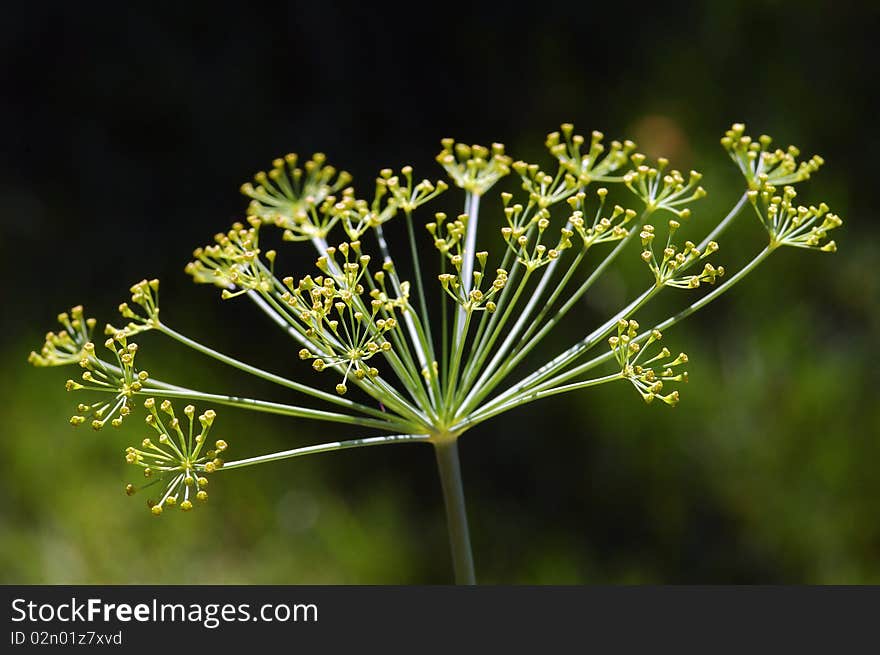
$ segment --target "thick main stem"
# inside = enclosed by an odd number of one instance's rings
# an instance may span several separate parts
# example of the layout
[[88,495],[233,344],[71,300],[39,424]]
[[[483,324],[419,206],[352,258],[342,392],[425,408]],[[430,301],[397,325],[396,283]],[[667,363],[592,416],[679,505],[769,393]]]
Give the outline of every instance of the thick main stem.
[[456,584],[469,585],[476,584],[475,573],[468,526],[464,493],[456,438],[435,443],[436,458],[443,491],[454,571]]

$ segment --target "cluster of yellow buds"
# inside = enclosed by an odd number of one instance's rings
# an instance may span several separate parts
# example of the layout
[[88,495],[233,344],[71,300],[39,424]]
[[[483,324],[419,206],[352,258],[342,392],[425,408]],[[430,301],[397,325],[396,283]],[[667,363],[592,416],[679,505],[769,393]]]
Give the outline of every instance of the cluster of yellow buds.
[[542,209],[562,201],[574,194],[583,186],[574,175],[568,172],[561,166],[558,175],[552,175],[544,171],[536,164],[529,164],[522,161],[518,161],[513,164],[513,170],[522,178],[522,189],[528,194],[530,202]]
[[428,222],[425,226],[432,237],[434,246],[440,253],[450,259],[454,264],[457,260],[460,266],[462,257],[463,239],[466,233],[469,218],[467,214],[461,214],[454,220],[450,221],[444,212],[436,212],[434,221]]
[[128,336],[132,336],[136,334],[156,328],[159,324],[159,304],[158,300],[159,284],[159,279],[145,280],[137,283],[130,288],[132,303],[138,306],[143,310],[143,314],[134,311],[129,304],[124,302],[119,305],[118,310],[121,316],[129,321],[123,328],[117,328],[109,324],[105,328],[105,334],[114,335],[121,332]]
[[603,143],[604,135],[597,131],[592,131],[589,147],[582,153],[585,139],[582,135],[574,134],[574,124],[566,123],[561,126],[560,130],[548,134],[545,144],[552,155],[559,161],[562,168],[575,177],[581,187],[595,181],[606,182],[618,180],[609,176],[627,164],[629,155],[635,150],[636,144],[629,140],[622,142],[612,140],[607,151]]
[[252,216],[248,219],[250,228],[236,221],[228,232],[215,235],[215,244],[196,249],[193,253],[194,260],[185,266],[185,272],[192,276],[196,283],[209,283],[223,288],[222,298],[227,299],[241,294],[253,289],[268,291],[272,288],[274,262],[276,255],[274,250],[267,251],[264,256],[269,263],[268,269],[260,258],[261,251],[259,247],[259,219]]
[[[290,276],[283,278],[281,282],[287,290],[280,296],[281,300],[294,310],[294,315],[305,325],[309,338],[315,335],[307,330],[319,330],[321,323],[327,320],[334,308],[335,304],[340,302],[354,310],[363,310],[365,306],[361,296],[366,292],[362,282],[365,278],[372,281],[368,268],[370,256],[360,254],[360,242],[354,241],[327,248],[327,254],[318,259],[317,266],[327,274],[313,278],[307,275],[294,285],[294,279]],[[341,264],[336,260],[336,252],[343,253],[344,258]],[[399,306],[400,299],[389,300],[392,306]],[[384,282],[384,275],[377,274]]]
[[590,225],[585,219],[586,192],[581,191],[567,200],[573,211],[568,221],[583,240],[584,250],[596,244],[616,241],[624,238],[629,235],[629,230],[624,226],[635,218],[636,212],[630,209],[625,209],[619,205],[615,205],[610,216],[602,216],[602,212],[608,191],[605,187],[597,189],[596,194],[599,199],[599,204]]
[[442,149],[435,159],[440,163],[457,186],[476,195],[481,196],[499,180],[510,172],[512,159],[505,154],[504,144],[495,143],[489,148],[479,145],[468,145],[456,142],[450,138],[445,138],[441,141]]
[[35,366],[42,367],[58,366],[78,363],[83,359],[85,346],[89,343],[96,324],[96,318],[85,318],[83,306],[79,305],[66,312],[60,313],[57,318],[63,329],[57,332],[50,331],[46,334],[44,343],[39,352],[31,351],[28,358],[29,363]]
[[[345,187],[352,179],[346,171],[337,171],[333,166],[326,164],[326,156],[322,153],[316,153],[300,167],[298,155],[291,154],[275,159],[269,172],[258,172],[254,177],[257,187],[248,182],[241,187],[242,193],[252,199],[247,212],[265,223],[271,223],[284,229],[287,240],[308,239],[325,236],[336,220],[329,209],[333,204],[332,200],[327,204],[328,197]],[[326,211],[317,211],[322,205]]]
[[371,305],[387,313],[392,313],[397,310],[402,311],[406,310],[409,306],[410,281],[399,281],[399,293],[392,296],[389,292],[386,283],[386,271],[393,274],[393,264],[386,263],[382,266],[385,270],[378,271],[372,276],[377,286],[370,290],[369,294],[371,298]]
[[87,422],[87,416],[91,416],[91,427],[99,431],[109,420],[112,427],[119,427],[130,413],[134,395],[141,390],[149,376],[146,371],[138,371],[135,367],[135,358],[138,348],[136,343],[128,343],[125,332],[121,331],[105,341],[105,347],[114,354],[117,365],[108,364],[96,357],[94,344],[90,341],[84,345],[83,354],[79,362],[84,371],[82,375],[82,383],[69,379],[66,384],[66,390],[71,391],[86,390],[113,394],[110,400],[78,405],[76,414],[69,420],[74,427]]
[[[333,221],[339,221],[349,238],[353,240],[359,239],[368,229],[377,227],[391,218],[396,214],[396,207],[391,203],[386,204],[384,208],[380,208],[382,195],[377,190],[376,199],[372,206],[364,200],[356,198],[352,188],[346,188],[338,199],[334,196],[329,196],[318,210],[323,215],[332,215],[332,219],[325,223],[328,230]],[[287,229],[284,234],[284,239],[289,241],[304,240],[312,237],[301,232],[297,234]]]
[[437,276],[443,289],[453,300],[467,311],[479,311],[484,310],[492,314],[498,307],[493,299],[504,289],[508,280],[508,272],[501,268],[497,269],[494,279],[484,292],[483,284],[486,280],[485,269],[489,253],[481,251],[474,254],[479,268],[473,272],[473,283],[468,292],[461,281],[461,266],[460,257],[454,263],[457,268],[458,274],[445,273]]
[[150,411],[145,421],[159,434],[158,439],[144,438],[140,448],[128,447],[125,452],[126,462],[142,467],[144,476],[148,481],[140,487],[130,484],[126,485],[126,494],[130,495],[156,484],[164,484],[158,500],[147,501],[153,515],[160,516],[164,507],[179,506],[182,511],[192,510],[194,500],[205,502],[208,497],[206,489],[209,480],[204,476],[215,471],[223,466],[222,453],[228,448],[226,440],[216,440],[213,450],[206,447],[208,435],[216,415],[214,411],[209,409],[197,417],[200,428],[196,433],[195,420],[195,408],[189,404],[183,410],[187,423],[183,428],[169,400],[163,401],[159,407],[166,416],[164,422],[157,410],[155,398],[147,398],[143,405]]
[[279,297],[285,304],[294,310],[293,314],[305,327],[307,337],[313,338],[321,331],[323,323],[331,313],[337,290],[333,278],[320,276],[313,278],[307,275],[294,285],[294,279],[290,276],[284,278],[281,283],[288,289]]
[[824,164],[824,159],[817,154],[805,161],[797,161],[801,151],[793,145],[785,149],[771,149],[772,138],[764,134],[755,139],[745,134],[746,125],[736,122],[720,141],[722,145],[739,168],[747,182],[749,189],[757,191],[767,184],[778,186],[792,184],[806,180]]
[[[316,265],[326,276],[334,281],[337,288],[339,297],[347,303],[350,299],[348,294],[354,294],[360,296],[363,292],[362,279],[370,277],[368,266],[371,260],[370,256],[363,253],[360,241],[355,240],[348,242],[342,242],[336,247],[331,246],[326,248],[325,254],[318,258]],[[342,256],[341,261],[337,261],[337,252]]]
[[550,226],[550,214],[548,210],[543,208],[531,215],[528,221],[521,221],[522,205],[517,205],[505,207],[505,214],[509,224],[501,229],[501,233],[507,245],[516,255],[519,261],[530,271],[534,271],[558,258],[563,251],[571,247],[571,239],[573,232],[568,226],[561,229],[559,238],[555,246],[549,248],[542,241],[545,233]]
[[392,169],[382,169],[376,185],[386,188],[391,195],[396,207],[408,214],[412,213],[417,208],[433,199],[448,189],[448,185],[440,180],[433,183],[429,179],[424,179],[414,184],[412,166],[404,166],[401,170],[400,175],[394,175]]
[[696,171],[690,171],[687,182],[680,171],[674,169],[666,172],[669,163],[666,158],[658,158],[656,168],[645,164],[645,156],[636,152],[630,158],[635,168],[624,175],[623,180],[628,189],[640,198],[648,210],[653,211],[661,209],[671,212],[681,219],[689,218],[691,210],[684,206],[707,195],[705,189],[698,184],[703,176]]
[[[359,241],[341,243],[338,247],[329,247],[316,265],[326,274],[315,278],[307,276],[294,285],[292,277],[283,278],[282,283],[287,289],[279,298],[293,309],[293,316],[299,319],[312,346],[300,349],[299,355],[302,360],[312,360],[314,370],[321,371],[328,367],[343,369],[343,379],[335,389],[340,394],[346,393],[348,376],[353,375],[359,380],[376,377],[379,370],[365,364],[373,355],[391,350],[391,342],[385,337],[388,332],[398,327],[398,320],[392,315],[396,309],[405,309],[406,296],[389,297],[385,284],[385,272],[381,271],[372,276],[367,268],[371,257],[361,254]],[[363,297],[366,291],[363,281],[370,282],[369,302]],[[407,293],[409,285],[402,285],[403,294]],[[337,253],[343,256],[337,261]]]
[[311,209],[317,219],[318,215],[325,217],[317,221],[322,227],[319,233],[300,230],[298,234],[285,230],[285,240],[299,240],[316,236],[323,237],[336,221],[340,222],[350,240],[358,240],[371,228],[375,229],[393,218],[400,211],[409,214],[423,204],[433,199],[449,187],[445,182],[439,181],[433,183],[426,179],[414,183],[412,167],[406,165],[398,175],[390,169],[382,169],[376,181],[376,188],[373,201],[369,203],[356,197],[352,188],[346,188],[338,199],[334,196],[327,196],[321,206]]
[[643,346],[635,340],[640,326],[633,320],[619,320],[617,327],[617,335],[609,338],[609,344],[620,367],[622,376],[631,382],[646,402],[650,403],[656,398],[671,406],[677,405],[680,395],[677,390],[663,395],[664,382],[687,382],[688,376],[686,371],[677,372],[673,369],[689,362],[684,352],[673,358],[668,348],[664,347],[647,359],[642,359],[655,343],[661,339],[663,335],[657,330],[653,330]]
[[829,207],[824,203],[808,207],[796,205],[794,201],[797,194],[794,188],[788,185],[784,189],[782,195],[777,195],[774,187],[766,184],[760,191],[750,190],[748,196],[762,223],[769,233],[772,245],[785,245],[810,249],[815,249],[825,252],[835,252],[837,247],[834,240],[826,241],[828,232],[842,225],[843,221],[835,214],[829,212]]
[[640,256],[648,265],[655,277],[656,284],[682,288],[698,288],[703,281],[713,285],[717,278],[724,275],[725,271],[723,266],[716,267],[707,261],[699,274],[683,275],[693,264],[707,258],[719,249],[717,242],[709,241],[704,251],[700,251],[692,241],[686,241],[682,249],[672,242],[672,237],[681,224],[676,220],[671,218],[668,222],[668,234],[661,258],[658,259],[654,251],[655,228],[652,224],[644,225],[639,235],[644,249]]
[[[349,375],[353,375],[357,380],[372,379],[378,376],[378,369],[365,363],[377,354],[391,350],[391,343],[383,335],[399,326],[395,317],[377,318],[376,306],[369,315],[342,302],[337,302],[332,305],[337,313],[335,318],[328,317],[311,332],[312,336],[313,348],[303,348],[298,352],[301,360],[312,360],[312,366],[318,373],[330,367],[342,370],[343,376],[342,381],[336,385],[336,392],[343,396],[347,391],[347,383]],[[325,324],[330,332],[322,329]]]

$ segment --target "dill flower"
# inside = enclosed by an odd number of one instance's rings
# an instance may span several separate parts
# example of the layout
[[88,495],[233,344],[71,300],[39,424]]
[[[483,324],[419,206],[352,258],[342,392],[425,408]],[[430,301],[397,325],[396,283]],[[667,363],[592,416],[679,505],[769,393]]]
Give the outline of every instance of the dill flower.
[[[473,284],[470,291],[465,292],[464,285],[460,283],[460,275],[454,275],[449,273],[441,274],[438,277],[444,291],[459,305],[467,311],[476,311],[485,310],[490,313],[494,312],[497,306],[493,300],[506,286],[508,279],[508,272],[503,268],[496,269],[494,280],[484,290],[483,285],[486,280],[485,271],[488,255],[484,250],[475,254],[479,268],[473,274]],[[453,263],[459,271],[461,263],[459,258],[453,257]]]
[[687,355],[682,353],[672,359],[669,348],[663,347],[652,356],[648,354],[650,347],[662,338],[662,334],[657,330],[653,330],[644,345],[635,340],[639,333],[639,324],[633,320],[620,320],[617,325],[617,335],[609,338],[609,344],[620,367],[622,376],[630,381],[646,402],[651,403],[655,398],[673,407],[679,402],[679,394],[677,390],[663,395],[664,382],[687,382],[688,376],[686,371],[677,372],[673,370],[689,361]]
[[[428,178],[415,183],[412,166],[404,166],[398,175],[391,169],[382,169],[376,180],[375,194],[372,202],[357,198],[352,188],[346,188],[339,199],[329,195],[318,211],[332,216],[334,221],[339,221],[351,241],[359,241],[369,230],[374,230],[378,239],[384,243],[381,227],[401,211],[410,216],[413,211],[436,197],[447,189],[448,185],[441,180],[432,183]],[[321,236],[314,236],[310,238],[324,238]],[[285,237],[289,240],[296,240],[289,237]]]
[[806,180],[824,164],[823,158],[817,155],[812,156],[809,160],[799,161],[800,151],[796,146],[789,146],[785,149],[771,149],[772,138],[764,134],[755,139],[745,134],[746,125],[740,123],[734,123],[721,140],[722,145],[739,168],[746,180],[750,190],[758,190],[765,185],[789,185]]
[[603,187],[596,191],[599,202],[591,223],[585,221],[586,209],[586,193],[582,191],[569,198],[568,203],[574,211],[568,220],[583,241],[583,247],[587,249],[598,244],[621,240],[629,235],[629,230],[625,226],[637,216],[635,210],[625,209],[619,205],[615,205],[610,215],[603,216],[603,210],[608,190]]
[[98,401],[88,404],[80,403],[77,407],[77,413],[71,417],[70,423],[75,426],[85,423],[89,415],[92,419],[90,425],[95,431],[103,428],[108,421],[114,427],[120,427],[124,419],[130,414],[133,396],[142,389],[144,383],[149,377],[148,372],[135,369],[135,358],[138,348],[136,343],[128,343],[125,332],[117,332],[115,336],[106,340],[104,346],[113,353],[116,362],[116,366],[104,362],[96,356],[94,344],[88,341],[83,348],[83,355],[79,362],[84,371],[81,377],[82,383],[69,379],[66,384],[67,391],[93,391],[112,395],[111,399]]
[[[563,227],[559,232],[559,236],[554,246],[548,249],[547,245],[543,242],[545,233],[550,226],[550,213],[545,207],[536,212],[528,220],[523,220],[524,208],[520,203],[510,207],[505,207],[505,213],[508,224],[501,229],[501,234],[509,249],[516,254],[518,261],[526,267],[528,271],[533,271],[545,265],[558,258],[562,251],[571,247],[572,230],[568,227]],[[537,229],[528,229],[533,227]]]
[[[310,361],[317,372],[331,366],[343,372],[343,380],[336,386],[337,393],[344,394],[347,390],[346,383],[350,374],[358,380],[377,378],[378,368],[364,364],[377,354],[390,352],[392,345],[386,335],[398,327],[398,322],[394,314],[407,306],[408,283],[401,284],[401,296],[391,297],[385,284],[385,271],[371,273],[368,267],[371,257],[361,254],[361,245],[358,240],[327,248],[316,264],[325,275],[315,277],[307,276],[294,285],[293,277],[286,277],[280,282],[286,289],[278,298],[290,311],[289,317],[299,325],[307,346],[299,350],[299,358]],[[365,282],[371,289],[367,295]]]
[[[289,351],[335,380],[331,391],[248,364],[185,335],[159,320],[158,280],[143,280],[131,287],[131,302],[119,305],[124,327],[107,326],[107,361],[97,355],[91,337],[95,322],[78,307],[58,317],[64,330],[48,334],[41,350],[28,358],[37,367],[77,363],[84,369],[81,381],[68,380],[67,389],[104,394],[105,400],[79,406],[72,424],[118,425],[135,410],[134,395],[145,395],[146,421],[158,435],[126,450],[126,461],[142,468],[148,485],[162,484],[150,505],[154,515],[173,505],[186,509],[206,497],[207,474],[323,452],[401,443],[430,443],[435,450],[449,521],[450,542],[457,582],[475,581],[456,440],[476,425],[536,400],[626,379],[646,402],[674,406],[680,399],[676,384],[687,382],[686,354],[674,355],[659,343],[663,332],[723,295],[782,245],[832,252],[837,248],[827,235],[843,223],[825,204],[798,206],[792,185],[810,177],[823,163],[819,156],[800,162],[797,148],[771,150],[769,136],[752,140],[737,122],[721,142],[746,179],[742,196],[727,214],[710,222],[702,240],[676,243],[675,234],[692,214],[691,204],[706,195],[699,172],[681,173],[662,157],[652,166],[631,140],[605,142],[601,131],[581,137],[568,122],[546,136],[546,162],[513,161],[498,142],[487,148],[443,139],[437,159],[450,182],[415,178],[412,167],[379,170],[371,198],[361,198],[349,184],[352,177],[328,164],[320,152],[304,163],[294,154],[279,158],[240,190],[250,198],[246,219],[215,235],[213,244],[195,250],[186,271],[197,282],[219,286],[222,298],[243,297],[295,342]],[[209,451],[206,440],[216,414],[187,405],[180,420],[175,414],[172,398],[376,430],[374,434],[222,462],[227,443],[219,439]],[[207,357],[295,393],[299,401],[279,402],[184,387],[154,378],[135,367],[136,345],[127,338],[151,329]],[[566,321],[626,248],[637,249],[653,277],[648,284],[603,321],[565,345],[549,335]],[[726,230],[749,203],[769,235],[769,244],[731,274],[708,261]],[[284,240],[310,252],[295,261],[314,262],[315,270],[276,275],[276,252],[261,247],[261,231],[275,228]],[[633,317],[670,287],[705,291],[645,331]],[[413,282],[401,278],[383,227],[394,218],[405,221]],[[477,244],[478,225],[489,218],[505,244],[495,258]],[[519,181],[500,195],[500,210],[480,208],[481,198],[511,171]],[[446,214],[426,209],[441,193],[461,191],[462,212]],[[559,350],[535,367],[534,348],[543,343]],[[431,264],[424,264],[416,233],[429,237]],[[642,207],[605,203],[615,196],[613,186]],[[414,227],[424,211],[427,235]],[[597,377],[594,370],[609,363],[611,373]],[[435,278],[423,280],[422,271],[439,269]],[[279,357],[276,366],[287,367],[291,358]],[[651,218],[660,211],[668,213],[663,222]],[[440,301],[427,302],[432,291]]]
[[197,417],[199,429],[196,433],[195,410],[194,405],[187,405],[183,411],[186,422],[183,428],[170,401],[164,400],[159,407],[167,419],[161,418],[154,398],[147,398],[143,406],[149,410],[146,421],[158,434],[158,439],[144,438],[139,447],[129,446],[125,452],[125,458],[128,463],[141,467],[148,482],[138,488],[131,484],[126,485],[125,492],[129,495],[158,484],[161,490],[157,500],[149,500],[148,505],[155,516],[161,515],[164,507],[178,505],[181,510],[187,511],[193,509],[193,499],[203,503],[208,499],[206,475],[220,469],[224,463],[220,456],[227,450],[227,441],[217,440],[211,450],[207,445],[207,439],[216,415],[214,411],[209,409]]
[[724,276],[725,270],[723,266],[716,267],[707,261],[700,273],[689,275],[682,275],[694,264],[708,257],[718,250],[719,246],[716,241],[710,241],[702,253],[692,241],[686,241],[681,249],[671,239],[681,224],[676,220],[671,218],[668,222],[668,234],[660,260],[654,251],[655,227],[649,224],[644,225],[640,234],[642,244],[645,249],[640,255],[653,273],[657,284],[681,288],[698,288],[702,282],[714,284],[718,277]]
[[673,213],[681,219],[688,219],[692,210],[683,206],[706,196],[706,190],[697,184],[703,176],[696,171],[690,171],[688,181],[677,169],[666,172],[669,162],[666,158],[658,158],[656,167],[646,166],[644,154],[636,153],[630,157],[636,168],[624,175],[623,180],[626,187],[642,200],[646,208],[652,211],[660,209]]
[[613,140],[607,150],[603,143],[604,135],[598,131],[593,131],[586,152],[581,150],[586,141],[583,136],[574,133],[574,124],[566,123],[561,126],[560,131],[550,132],[545,141],[545,145],[551,154],[557,159],[564,170],[576,177],[580,186],[585,186],[592,182],[606,182],[619,181],[619,178],[614,178],[611,174],[626,166],[630,155],[636,148],[636,144],[628,139],[623,142]]
[[[267,268],[260,259],[259,236],[260,221],[254,217],[249,217],[250,228],[241,223],[236,222],[228,232],[215,234],[215,244],[196,249],[193,253],[194,260],[185,266],[185,272],[192,276],[196,283],[208,283],[223,288],[222,297],[228,299],[257,288],[268,290],[271,285],[271,267]],[[272,264],[275,256],[274,251],[267,251],[266,257]]]
[[248,182],[241,187],[242,193],[252,199],[247,212],[264,222],[273,224],[283,229],[285,239],[294,241],[325,237],[338,219],[332,211],[333,201],[327,202],[332,195],[345,187],[351,180],[351,175],[327,164],[324,153],[316,153],[300,167],[298,154],[293,153],[274,160],[268,173],[261,171],[254,176],[256,186]]
[[64,329],[56,333],[51,331],[46,334],[44,343],[39,352],[31,351],[27,360],[34,366],[43,367],[61,366],[80,362],[84,355],[84,348],[91,340],[91,336],[96,324],[96,318],[85,318],[83,306],[79,305],[74,307],[68,312],[59,313],[57,319]]
[[377,197],[379,189],[387,190],[393,198],[393,205],[409,215],[419,207],[429,202],[448,189],[448,185],[444,181],[440,180],[432,182],[426,178],[414,184],[413,171],[412,166],[404,166],[399,175],[394,175],[392,169],[382,169],[377,180]]
[[425,227],[432,237],[434,246],[439,252],[453,262],[456,256],[461,259],[464,246],[463,238],[467,232],[467,226],[469,218],[467,214],[461,214],[454,220],[448,220],[445,212],[437,212],[434,216],[436,220],[426,223]]
[[536,164],[529,164],[523,161],[517,161],[512,166],[513,170],[518,173],[522,181],[522,189],[527,192],[529,201],[542,209],[566,199],[581,188],[577,177],[569,173],[558,174],[554,175],[543,170]]
[[133,285],[130,289],[132,303],[140,308],[140,312],[135,312],[128,303],[124,302],[117,307],[121,317],[130,321],[120,329],[108,324],[105,329],[105,334],[114,335],[121,332],[127,336],[131,336],[159,327],[159,280],[155,279],[149,280],[144,279]]
[[748,197],[760,220],[770,236],[772,245],[781,245],[818,250],[824,252],[835,252],[837,248],[834,240],[826,241],[829,232],[843,224],[839,216],[829,212],[829,208],[825,203],[807,207],[793,203],[797,193],[793,187],[786,186],[781,195],[776,194],[776,188],[771,185],[765,185],[759,190],[749,190]]
[[468,145],[457,143],[451,138],[445,138],[441,141],[442,149],[436,158],[457,186],[476,195],[482,195],[500,179],[510,173],[512,159],[505,154],[504,144],[495,143],[489,148],[479,145]]

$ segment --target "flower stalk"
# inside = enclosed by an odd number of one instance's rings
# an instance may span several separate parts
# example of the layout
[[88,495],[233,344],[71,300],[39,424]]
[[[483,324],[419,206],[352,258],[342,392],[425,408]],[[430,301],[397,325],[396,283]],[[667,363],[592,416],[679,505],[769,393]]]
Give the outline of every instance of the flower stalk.
[[457,439],[448,435],[441,435],[434,443],[434,447],[444,500],[449,538],[456,584],[465,585],[476,585],[476,578],[470,538]]

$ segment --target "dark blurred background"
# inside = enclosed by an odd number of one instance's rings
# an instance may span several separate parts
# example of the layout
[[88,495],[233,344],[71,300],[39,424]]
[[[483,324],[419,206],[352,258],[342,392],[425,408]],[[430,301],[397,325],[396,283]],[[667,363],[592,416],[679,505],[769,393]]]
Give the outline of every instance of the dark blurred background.
[[[433,158],[444,135],[470,142],[504,141],[514,157],[541,159],[544,135],[565,120],[614,138],[634,138],[649,155],[668,155],[676,166],[703,170],[710,197],[695,209],[695,222],[717,220],[738,197],[742,182],[717,140],[733,120],[825,157],[826,167],[798,191],[808,204],[825,200],[845,219],[836,256],[785,249],[729,295],[668,335],[671,347],[689,351],[691,380],[677,409],[645,405],[629,387],[617,385],[528,405],[467,433],[461,445],[478,575],[486,583],[880,583],[880,405],[877,401],[880,295],[877,205],[878,99],[877,2],[803,2],[617,3],[478,4],[429,8],[285,3],[100,9],[80,3],[20,3],[6,9],[0,29],[0,263],[3,281],[0,469],[0,583],[433,583],[451,580],[441,498],[430,447],[379,448],[284,462],[215,477],[209,506],[155,520],[141,503],[120,493],[129,476],[121,450],[140,436],[135,420],[118,432],[73,431],[66,422],[76,401],[62,390],[68,371],[30,369],[25,360],[62,309],[81,302],[101,320],[112,320],[131,283],[147,276],[163,279],[163,318],[209,345],[283,373],[305,376],[292,347],[247,302],[221,302],[213,289],[193,286],[182,270],[193,248],[244,215],[238,185],[280,153],[324,151],[367,192],[378,168],[412,163],[420,175],[441,176]],[[333,439],[350,431],[313,423],[225,410],[221,429],[237,457]],[[214,390],[283,398],[278,393],[152,335],[142,338],[142,364],[162,377]],[[575,312],[557,341],[571,341],[645,282],[624,267]],[[736,264],[761,247],[764,239],[746,214],[722,243],[722,262]],[[308,271],[313,256],[295,245],[287,259],[295,276]],[[651,309],[658,317],[676,307],[674,297]]]

